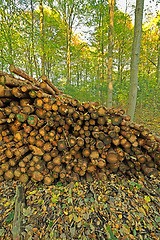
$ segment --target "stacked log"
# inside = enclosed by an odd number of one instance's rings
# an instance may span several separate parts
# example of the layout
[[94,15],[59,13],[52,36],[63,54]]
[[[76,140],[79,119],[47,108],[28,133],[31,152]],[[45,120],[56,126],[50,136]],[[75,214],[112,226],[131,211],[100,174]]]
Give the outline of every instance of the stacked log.
[[143,126],[130,121],[130,116],[126,115],[124,110],[111,108],[109,109],[96,103],[88,102],[80,103],[78,100],[64,94],[56,88],[50,80],[43,74],[39,82],[23,71],[12,65],[9,70],[22,78],[17,78],[10,74],[0,72],[0,172],[0,181],[14,179],[25,183],[30,179],[36,182],[42,181],[46,184],[51,184],[54,180],[67,181],[78,180],[82,177],[87,179],[96,178],[106,181],[108,173],[115,173],[123,175],[129,173],[135,174],[140,171],[149,176],[158,176],[158,170],[160,170],[160,137],[152,135],[150,131]]

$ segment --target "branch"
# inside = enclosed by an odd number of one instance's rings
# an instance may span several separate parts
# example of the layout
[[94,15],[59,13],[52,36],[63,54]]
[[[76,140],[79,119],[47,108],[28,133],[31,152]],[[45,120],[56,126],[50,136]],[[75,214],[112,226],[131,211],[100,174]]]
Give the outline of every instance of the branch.
[[151,63],[157,67],[157,65],[150,59],[146,56],[145,56]]

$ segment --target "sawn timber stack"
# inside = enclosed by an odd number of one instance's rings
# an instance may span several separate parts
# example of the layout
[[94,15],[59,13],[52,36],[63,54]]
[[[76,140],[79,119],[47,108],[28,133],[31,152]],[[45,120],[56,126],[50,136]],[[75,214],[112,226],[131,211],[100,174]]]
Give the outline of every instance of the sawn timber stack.
[[[160,137],[152,135],[149,130],[140,125],[130,121],[130,116],[126,115],[124,110],[112,108],[108,109],[104,106],[100,106],[96,103],[87,102],[82,103],[58,90],[53,84],[44,74],[39,81],[30,76],[27,73],[12,65],[10,67],[11,75],[0,71],[0,181],[14,179],[25,183],[30,179],[36,182],[42,181],[49,185],[56,180],[65,181],[78,181],[81,176],[89,180],[97,178],[105,181],[110,173],[116,173],[122,175],[131,173],[136,175],[139,171],[148,176],[158,176],[160,168]],[[13,73],[20,76],[22,78],[16,78]]]

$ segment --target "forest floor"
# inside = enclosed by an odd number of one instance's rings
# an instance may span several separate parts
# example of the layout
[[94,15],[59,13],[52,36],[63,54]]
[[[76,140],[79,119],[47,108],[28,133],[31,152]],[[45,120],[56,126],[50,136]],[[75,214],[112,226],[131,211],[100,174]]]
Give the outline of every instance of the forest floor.
[[[160,176],[156,178],[151,177],[150,179],[143,176],[137,177],[119,177],[115,174],[111,174],[106,182],[97,181],[91,182],[82,181],[68,184],[63,184],[59,182],[51,186],[40,185],[30,182],[25,186],[25,196],[27,205],[23,212],[23,228],[22,234],[25,240],[61,240],[90,240],[144,240],[156,240],[160,239]],[[12,227],[14,214],[16,187],[18,183],[15,181],[5,181],[0,184],[0,240],[12,240]]]
[[[141,124],[146,128],[148,128],[151,132],[152,133],[156,135],[160,136],[160,104],[155,107],[147,106],[149,107],[143,106],[141,106],[140,104],[136,106],[134,120],[137,124]],[[115,108],[121,108],[125,110],[126,112],[127,106],[115,106]]]
[[159,136],[160,136],[160,109],[156,109],[152,107],[150,108],[145,108],[137,107],[135,113],[135,118],[134,120],[135,122],[143,125],[150,130],[151,130],[151,132]]

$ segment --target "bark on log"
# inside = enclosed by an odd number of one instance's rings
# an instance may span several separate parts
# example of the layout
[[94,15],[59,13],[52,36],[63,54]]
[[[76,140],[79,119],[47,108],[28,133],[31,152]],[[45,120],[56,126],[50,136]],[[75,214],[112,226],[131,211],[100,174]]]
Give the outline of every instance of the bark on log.
[[42,74],[41,79],[47,83],[55,92],[58,96],[59,95],[59,91],[48,78],[44,75],[43,76]]
[[13,65],[10,65],[9,70],[14,73],[18,75],[19,76],[20,76],[25,79],[30,81],[30,82],[34,83],[37,81],[32,77],[30,76],[25,72],[17,67]]

